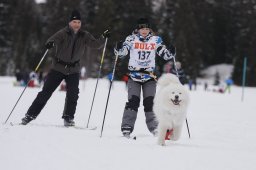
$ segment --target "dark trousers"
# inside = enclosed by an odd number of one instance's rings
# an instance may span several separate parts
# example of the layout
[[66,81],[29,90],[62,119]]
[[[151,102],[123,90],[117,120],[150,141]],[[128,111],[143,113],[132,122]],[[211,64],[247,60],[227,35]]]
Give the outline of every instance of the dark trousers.
[[68,117],[72,119],[74,118],[74,116],[76,109],[79,91],[79,73],[72,74],[68,75],[65,75],[60,72],[53,70],[51,70],[47,76],[42,91],[38,93],[37,97],[35,99],[30,107],[27,112],[27,115],[36,118],[39,114],[53,93],[63,80],[67,81],[66,82],[66,96],[64,109],[62,118]]

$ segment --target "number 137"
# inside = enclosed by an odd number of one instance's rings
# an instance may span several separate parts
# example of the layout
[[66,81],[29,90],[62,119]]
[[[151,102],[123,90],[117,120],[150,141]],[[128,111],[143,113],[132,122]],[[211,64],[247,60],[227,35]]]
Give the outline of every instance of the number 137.
[[149,51],[140,51],[138,52],[139,56],[139,60],[144,60],[149,58],[151,52]]

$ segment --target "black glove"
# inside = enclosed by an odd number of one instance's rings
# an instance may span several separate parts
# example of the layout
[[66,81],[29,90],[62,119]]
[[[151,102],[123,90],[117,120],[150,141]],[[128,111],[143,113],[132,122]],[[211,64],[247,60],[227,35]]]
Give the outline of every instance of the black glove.
[[176,51],[176,48],[171,44],[170,43],[168,50],[169,48],[169,52],[174,55],[175,55]]
[[107,30],[105,30],[102,35],[104,39],[105,38],[109,38],[111,33],[109,29]]
[[54,47],[54,42],[55,41],[51,40],[49,41],[45,44],[45,47],[48,49],[50,49]]
[[123,45],[123,41],[121,40],[117,43],[116,48],[116,50],[118,50],[122,49]]

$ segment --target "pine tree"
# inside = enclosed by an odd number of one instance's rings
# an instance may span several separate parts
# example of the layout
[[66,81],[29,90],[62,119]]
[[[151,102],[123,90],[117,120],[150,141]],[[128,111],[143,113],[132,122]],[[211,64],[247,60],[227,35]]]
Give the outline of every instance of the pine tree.
[[3,0],[2,2],[1,0],[0,11],[0,75],[4,75],[7,74],[6,71],[7,67],[9,62],[13,61],[12,56],[12,47],[11,26],[9,23],[9,21],[12,16],[10,15],[12,10],[12,2],[8,0]]
[[12,29],[13,53],[13,57],[17,66],[15,67],[20,69],[25,70],[25,69],[30,70],[34,69],[35,65],[38,60],[35,55],[35,54],[38,49],[38,42],[37,21],[36,23],[38,14],[36,11],[36,5],[34,1],[29,0],[26,0],[22,1],[16,1],[12,4],[13,10],[14,8],[12,22],[13,23],[9,23],[12,25]]
[[165,32],[166,39],[176,46],[177,55],[175,60],[182,62],[183,67],[189,75],[195,77],[199,75],[199,69],[203,62],[200,56],[202,56],[202,45],[203,43],[200,38],[201,31],[197,22],[197,18],[195,6],[192,2],[183,0],[177,0],[175,1],[166,1],[166,6],[164,11],[163,20],[162,24],[166,24],[166,27],[162,27],[164,34]]
[[246,70],[247,72],[247,76],[246,85],[251,86],[256,86],[256,81],[255,77],[256,73],[256,60],[255,58],[256,54],[255,47],[256,43],[255,38],[255,33],[254,29],[256,25],[256,23],[255,19],[256,15],[254,7],[256,3],[255,1],[234,1],[232,4],[232,11],[233,9],[235,15],[234,20],[235,25],[234,29],[236,32],[235,40],[236,40],[235,46],[234,52],[235,50],[234,57],[235,57],[234,64],[233,81],[234,79],[235,84],[242,85],[243,67],[243,62],[245,57],[247,57],[247,66]]
[[34,59],[35,49],[37,44],[37,33],[35,17],[37,14],[35,10],[36,6],[35,2],[31,0],[17,1],[8,1],[4,0],[0,7],[3,10],[0,10],[1,14],[0,23],[2,24],[0,28],[2,37],[0,39],[1,47],[0,51],[1,57],[1,63],[4,65],[1,65],[1,74],[6,74],[10,75],[14,73],[14,69],[17,68],[22,69],[26,69],[30,68],[30,64],[33,63]]

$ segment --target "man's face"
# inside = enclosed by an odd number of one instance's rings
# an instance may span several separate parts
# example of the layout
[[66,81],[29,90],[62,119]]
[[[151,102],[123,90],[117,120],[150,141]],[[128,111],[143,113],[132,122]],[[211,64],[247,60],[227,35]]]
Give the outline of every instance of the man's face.
[[70,26],[76,34],[78,31],[81,27],[81,21],[79,20],[73,20],[69,22],[69,26]]
[[140,29],[139,30],[139,34],[144,37],[145,37],[149,34],[150,30],[149,28],[142,28]]

